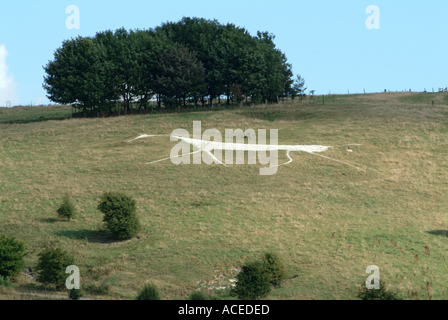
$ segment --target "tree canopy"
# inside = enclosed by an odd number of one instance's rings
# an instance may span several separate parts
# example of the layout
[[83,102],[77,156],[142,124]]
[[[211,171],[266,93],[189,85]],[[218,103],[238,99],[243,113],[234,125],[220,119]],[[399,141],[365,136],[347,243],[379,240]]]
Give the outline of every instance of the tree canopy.
[[185,107],[186,98],[192,98],[196,99],[205,89],[205,70],[201,62],[198,61],[195,53],[191,53],[189,49],[182,44],[178,44],[162,56],[157,63],[156,68],[155,90],[162,96],[165,104],[170,105],[174,104],[180,109],[182,100]]
[[163,102],[165,107],[179,109],[191,100],[196,107],[198,101],[227,98],[227,104],[235,97],[239,103],[243,97],[250,97],[252,102],[270,101],[275,102],[281,97],[298,95],[301,88],[299,83],[294,83],[291,64],[287,62],[286,56],[274,44],[275,36],[268,32],[258,32],[256,36],[251,36],[248,31],[229,23],[224,25],[215,20],[185,17],[178,22],[166,22],[153,29],[128,31],[123,28],[113,31],[98,32],[94,37],[80,37],[64,41],[61,47],[55,51],[53,60],[44,67],[45,73],[43,86],[47,93],[47,97],[52,101],[65,104],[71,104],[84,111],[95,112],[113,111],[114,102],[121,101],[129,111],[131,103],[137,103],[141,109],[146,109],[151,98],[157,97],[159,108]]

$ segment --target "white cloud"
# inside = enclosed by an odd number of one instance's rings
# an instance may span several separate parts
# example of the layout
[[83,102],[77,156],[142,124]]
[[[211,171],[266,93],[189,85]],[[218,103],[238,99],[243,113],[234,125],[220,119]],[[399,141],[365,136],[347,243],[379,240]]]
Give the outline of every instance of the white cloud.
[[12,75],[8,75],[8,67],[6,63],[6,59],[8,54],[5,45],[0,45],[0,106],[5,106],[7,101],[11,101],[12,104],[19,102],[17,96],[15,93],[15,86],[14,81]]

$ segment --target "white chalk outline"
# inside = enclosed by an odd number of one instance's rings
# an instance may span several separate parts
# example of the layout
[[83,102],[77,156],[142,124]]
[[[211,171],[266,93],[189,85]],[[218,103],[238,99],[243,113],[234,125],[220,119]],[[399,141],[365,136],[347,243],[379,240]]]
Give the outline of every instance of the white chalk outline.
[[[291,151],[305,152],[314,155],[345,164],[358,169],[360,168],[349,163],[338,160],[315,153],[316,152],[322,152],[326,151],[330,148],[334,148],[332,146],[310,145],[275,145],[253,144],[231,143],[226,143],[181,137],[177,136],[171,136],[173,137],[182,140],[199,149],[195,151],[175,157],[181,157],[203,151],[205,152],[213,159],[217,162],[227,167],[228,166],[213,155],[210,151],[215,150],[251,151],[269,151],[273,150],[282,151],[287,151],[286,155],[290,160],[287,162],[276,166],[276,167],[291,163],[293,160],[290,156]],[[148,137],[169,136],[171,135],[149,135],[143,134],[136,138],[128,141],[129,142],[139,139]],[[166,158],[146,163],[149,164],[166,160],[173,158],[171,157]],[[343,146],[358,145],[362,145],[360,144],[349,144]]]

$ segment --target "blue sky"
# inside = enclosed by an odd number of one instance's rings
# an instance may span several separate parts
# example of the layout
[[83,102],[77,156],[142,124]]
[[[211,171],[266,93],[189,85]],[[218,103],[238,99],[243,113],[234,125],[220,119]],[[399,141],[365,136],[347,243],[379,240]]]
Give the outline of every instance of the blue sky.
[[[155,27],[166,21],[178,21],[184,16],[215,19],[224,24],[229,22],[247,29],[253,36],[258,31],[269,31],[276,36],[275,43],[286,55],[293,68],[294,75],[299,74],[306,80],[305,86],[319,94],[357,92],[378,92],[387,89],[393,91],[411,90],[416,91],[430,90],[448,86],[448,0],[419,1],[386,0],[291,0],[287,1],[219,0],[166,0],[162,1],[122,0],[95,1],[29,0],[1,0],[0,5],[0,106],[5,106],[8,99],[13,104],[47,104],[46,92],[42,87],[44,72],[42,66],[52,59],[54,51],[61,46],[63,40],[80,36],[94,36],[96,32],[123,27],[130,29]],[[76,5],[80,11],[80,29],[67,29],[66,21],[70,14],[65,11],[69,5]],[[365,10],[370,5],[377,5],[380,13],[380,29],[368,29],[365,22],[370,15]]]

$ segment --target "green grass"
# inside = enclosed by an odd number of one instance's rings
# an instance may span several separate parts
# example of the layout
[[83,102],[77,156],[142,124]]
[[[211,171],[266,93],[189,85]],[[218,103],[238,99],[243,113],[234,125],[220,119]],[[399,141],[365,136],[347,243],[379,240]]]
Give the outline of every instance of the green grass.
[[61,120],[70,118],[71,112],[71,106],[66,106],[54,105],[53,106],[27,107],[0,108],[0,123],[4,124],[8,123],[15,124],[21,124],[35,122],[39,122],[51,120]]
[[[53,239],[76,257],[81,275],[81,289],[84,284],[99,296],[134,300],[145,283],[154,283],[159,288],[162,299],[181,299],[200,287],[229,285],[236,274],[235,268],[268,250],[278,253],[286,265],[288,278],[282,287],[270,292],[268,299],[357,299],[359,285],[368,275],[364,273],[367,266],[377,265],[390,290],[402,292],[405,299],[446,299],[448,278],[446,270],[448,242],[448,217],[446,208],[448,163],[446,148],[448,140],[448,105],[445,94],[437,93],[435,107],[415,97],[420,94],[387,93],[374,95],[335,96],[335,101],[325,99],[325,104],[300,102],[276,105],[248,107],[232,110],[126,116],[111,118],[77,119],[54,121],[36,121],[41,117],[48,119],[71,112],[69,108],[14,108],[0,112],[0,232],[26,242],[29,253],[25,262],[34,269],[42,240]],[[169,160],[148,165],[144,163],[168,157],[175,142],[166,137],[156,137],[127,142],[141,134],[170,134],[175,128],[185,128],[192,134],[193,120],[202,120],[202,130],[216,128],[223,132],[225,128],[279,129],[279,144],[321,144],[335,147],[322,154],[358,166],[360,170],[324,158],[302,153],[291,153],[292,163],[280,167],[274,176],[259,176],[260,165],[174,165]],[[100,212],[96,208],[103,191],[120,191],[131,195],[137,202],[137,211],[143,230],[138,237],[127,241],[112,241],[104,229]],[[72,222],[57,219],[56,211],[66,193],[70,195],[79,214]],[[360,143],[349,154],[344,144]],[[279,163],[289,161],[284,152],[279,152]],[[224,289],[222,294],[212,293],[217,298],[231,298]],[[30,280],[21,279],[20,286],[30,285]]]
[[425,93],[415,93],[401,97],[399,100],[404,103],[423,104],[432,105],[432,103],[433,99],[438,105],[439,103],[446,104],[448,101],[448,94],[436,93],[429,92]]

